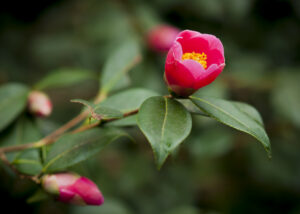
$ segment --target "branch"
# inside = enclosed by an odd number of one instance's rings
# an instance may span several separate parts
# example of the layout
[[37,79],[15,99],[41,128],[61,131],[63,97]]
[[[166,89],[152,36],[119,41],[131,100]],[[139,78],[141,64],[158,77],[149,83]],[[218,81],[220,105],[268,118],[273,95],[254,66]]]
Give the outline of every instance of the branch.
[[[72,127],[76,125],[81,121],[86,118],[87,115],[86,112],[83,112],[60,128],[44,138],[39,141],[36,142],[19,145],[0,148],[0,152],[1,154],[18,151],[29,149],[38,148],[42,147],[46,145],[49,145],[53,143],[64,133]],[[98,121],[98,122],[80,127],[72,131],[71,133],[76,133],[84,131],[95,127],[99,125],[102,121],[106,123],[109,122],[124,118],[135,114],[138,113],[139,109],[137,109],[132,111],[124,113],[122,118],[116,118]]]
[[18,171],[15,167],[15,166],[10,163],[5,154],[6,153],[1,152],[0,154],[0,158],[5,165],[6,165],[13,171],[22,179],[29,179],[38,184],[40,183],[39,178],[38,180],[38,176],[32,176],[23,174]]
[[[58,129],[42,139],[36,142],[19,145],[0,148],[0,153],[5,153],[17,151],[34,148],[38,148],[51,144],[56,141],[59,137],[67,131],[75,126],[82,121],[89,115],[89,111],[87,110],[88,111],[84,111],[69,121]],[[102,93],[99,93],[99,94],[95,100],[95,104],[99,103],[102,101],[106,98],[106,94]]]

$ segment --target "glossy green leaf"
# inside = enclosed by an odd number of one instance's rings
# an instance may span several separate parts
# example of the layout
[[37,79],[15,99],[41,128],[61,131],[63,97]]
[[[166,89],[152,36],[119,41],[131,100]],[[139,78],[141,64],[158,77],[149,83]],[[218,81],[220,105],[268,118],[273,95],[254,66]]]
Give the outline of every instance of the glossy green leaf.
[[191,96],[190,98],[200,109],[211,117],[222,123],[238,130],[242,131],[251,135],[255,138],[260,142],[261,142],[267,152],[269,157],[271,157],[271,147],[270,142],[263,125],[262,120],[257,111],[252,107],[247,104],[242,103],[238,102],[227,101],[225,100],[206,97],[205,96],[197,97]]
[[107,61],[104,66],[102,74],[100,79],[101,89],[102,93],[107,93],[112,90],[117,88],[118,89],[126,83],[124,79],[129,78],[125,75],[133,66],[139,62],[141,57],[138,45],[136,41],[131,40],[125,42],[117,49],[110,55]]
[[108,144],[116,139],[127,135],[126,133],[118,129],[112,128],[95,128],[86,131],[74,134],[67,134],[61,137],[51,148],[47,156],[43,170],[45,172],[51,172],[61,170],[83,161],[99,152],[101,150]]
[[191,130],[192,124],[191,116],[189,112],[184,108],[184,106],[177,101],[173,99],[157,96],[148,99],[143,103],[139,111],[138,116],[138,125],[147,138],[151,145],[155,156],[158,168],[160,168],[168,156],[189,134]]
[[129,116],[118,120],[113,121],[108,123],[107,126],[113,126],[120,127],[133,126],[137,125],[137,115],[131,115],[133,116]]
[[96,115],[96,117],[100,117],[100,118],[105,120],[110,119],[114,119],[121,118],[123,117],[123,113],[121,111],[106,107],[103,107],[102,106],[95,108],[93,111],[93,115],[97,114]]
[[98,105],[99,106],[103,106],[113,108],[120,111],[124,113],[138,109],[145,100],[150,97],[159,95],[157,93],[146,89],[138,88],[134,88],[136,89],[130,89],[116,94],[108,98]]
[[27,86],[21,84],[13,83],[9,83],[11,84],[7,84],[0,87],[0,131],[7,127],[21,112],[26,106],[29,89]]
[[115,109],[103,106],[94,106],[96,105],[88,101],[81,99],[72,99],[71,102],[83,104],[84,106],[88,107],[91,112],[92,117],[97,120],[104,119],[104,120],[111,119],[123,118],[123,113],[118,110],[115,110]]
[[88,70],[80,69],[63,68],[52,72],[47,76],[38,82],[35,86],[36,89],[41,90],[52,88],[63,87],[70,86],[83,81],[87,80],[91,80],[96,78],[94,74]]

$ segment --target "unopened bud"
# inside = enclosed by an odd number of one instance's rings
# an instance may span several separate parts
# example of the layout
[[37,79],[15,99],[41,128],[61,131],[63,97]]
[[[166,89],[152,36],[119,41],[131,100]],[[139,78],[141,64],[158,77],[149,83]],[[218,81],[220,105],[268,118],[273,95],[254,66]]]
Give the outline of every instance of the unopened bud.
[[151,49],[161,52],[166,52],[169,50],[177,36],[180,31],[176,28],[172,26],[164,25],[158,25],[150,30],[148,34],[148,43]]
[[50,99],[45,93],[38,91],[31,91],[28,98],[28,105],[29,111],[33,114],[37,116],[44,117],[46,117],[50,115],[52,111],[52,104]]
[[59,174],[46,175],[42,177],[42,186],[47,192],[56,196],[58,200],[65,203],[69,203],[79,205],[101,205],[104,201],[102,194],[95,183],[85,177],[82,177],[74,173],[57,173]]

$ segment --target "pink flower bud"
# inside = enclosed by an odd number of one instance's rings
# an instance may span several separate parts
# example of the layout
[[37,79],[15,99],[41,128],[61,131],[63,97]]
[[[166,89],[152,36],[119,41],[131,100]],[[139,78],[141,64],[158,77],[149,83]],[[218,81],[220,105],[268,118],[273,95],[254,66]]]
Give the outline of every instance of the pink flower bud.
[[185,30],[178,34],[177,37],[169,51],[166,59],[165,70],[165,80],[170,90],[177,95],[183,97],[187,97],[199,89],[213,82],[222,71],[225,65],[224,50],[223,46],[220,40],[213,35],[200,33],[195,31]]
[[179,29],[176,28],[171,26],[165,25],[158,25],[149,31],[148,36],[148,43],[150,47],[151,48],[156,51],[162,52],[166,52],[169,50],[173,43],[176,38],[177,34],[180,32]]
[[82,177],[74,173],[57,173],[59,174],[46,175],[42,177],[42,185],[45,190],[49,193],[56,195],[59,201],[66,203],[69,203],[79,205],[101,205],[104,201],[102,194],[95,183],[94,183],[86,177]]
[[44,93],[39,91],[31,91],[28,98],[28,107],[30,112],[36,116],[45,117],[50,115],[52,110],[52,104],[49,97]]

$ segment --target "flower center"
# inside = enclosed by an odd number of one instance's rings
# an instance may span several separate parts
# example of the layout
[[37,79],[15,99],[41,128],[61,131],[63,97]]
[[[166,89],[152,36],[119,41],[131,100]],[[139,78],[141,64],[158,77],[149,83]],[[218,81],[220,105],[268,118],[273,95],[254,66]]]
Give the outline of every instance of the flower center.
[[187,52],[182,55],[182,60],[184,60],[191,59],[196,61],[200,63],[203,67],[205,70],[207,67],[207,56],[204,52],[200,53],[202,54],[193,52],[191,53]]

